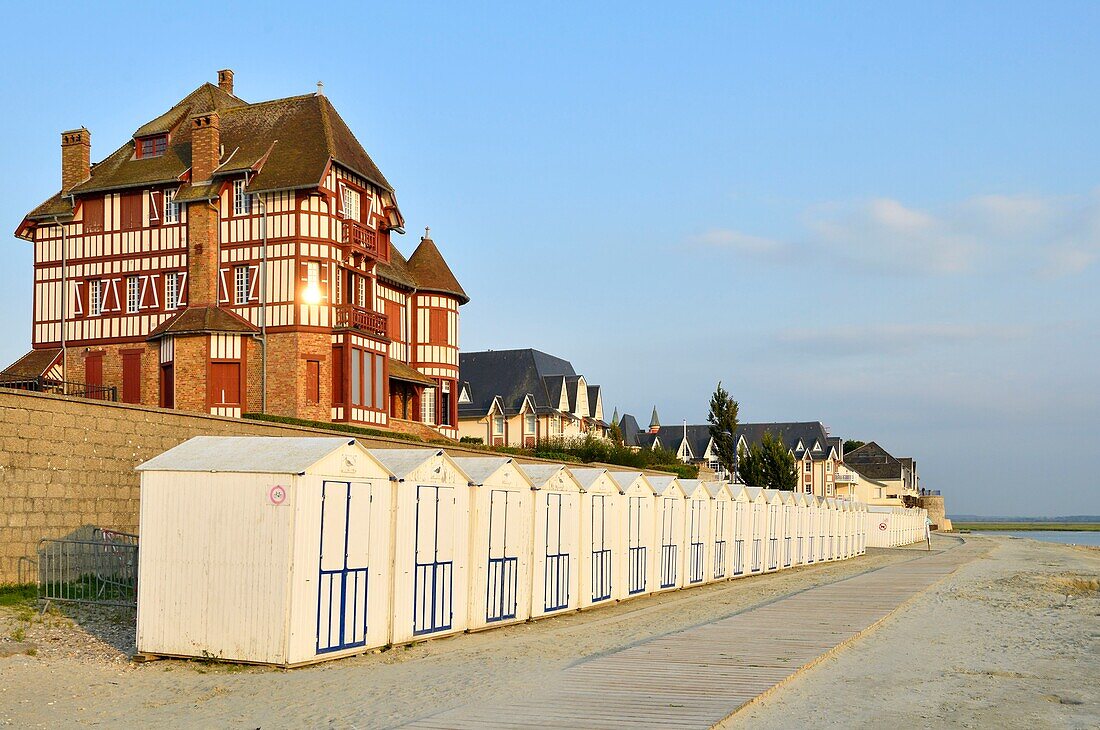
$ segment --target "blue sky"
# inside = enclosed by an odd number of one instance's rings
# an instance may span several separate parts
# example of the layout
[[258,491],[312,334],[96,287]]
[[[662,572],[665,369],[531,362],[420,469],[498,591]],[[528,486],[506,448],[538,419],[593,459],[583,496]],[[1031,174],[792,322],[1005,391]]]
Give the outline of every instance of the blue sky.
[[[762,3],[486,5],[273,4],[222,4],[202,17],[174,9],[151,31],[139,12],[24,6],[9,10],[10,33],[0,54],[6,113],[0,117],[0,223],[13,232],[23,214],[59,187],[59,131],[85,124],[92,132],[93,160],[107,156],[138,127],[226,66],[235,69],[237,95],[255,101],[313,91],[318,80],[397,190],[410,233],[398,244],[408,253],[426,224],[474,301],[463,310],[464,349],[537,347],[569,359],[604,391],[608,411],[617,406],[645,420],[655,403],[666,423],[700,422],[719,378],[740,401],[743,420],[822,420],[838,436],[878,441],[896,454],[917,457],[924,485],[946,491],[949,511],[988,514],[1100,513],[1100,488],[1092,468],[1100,403],[1100,49],[1094,41],[1100,10],[1095,4],[955,3]],[[30,247],[9,234],[0,274],[0,358],[6,366],[30,344]]]

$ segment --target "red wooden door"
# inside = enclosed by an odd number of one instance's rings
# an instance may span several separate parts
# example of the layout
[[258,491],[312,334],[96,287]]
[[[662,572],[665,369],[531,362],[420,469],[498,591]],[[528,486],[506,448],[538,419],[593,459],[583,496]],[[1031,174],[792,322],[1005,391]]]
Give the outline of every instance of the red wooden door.
[[103,353],[88,353],[85,359],[85,397],[104,399],[103,380]]
[[122,392],[122,401],[126,403],[132,403],[136,404],[141,402],[141,352],[127,352],[122,354],[123,375]]

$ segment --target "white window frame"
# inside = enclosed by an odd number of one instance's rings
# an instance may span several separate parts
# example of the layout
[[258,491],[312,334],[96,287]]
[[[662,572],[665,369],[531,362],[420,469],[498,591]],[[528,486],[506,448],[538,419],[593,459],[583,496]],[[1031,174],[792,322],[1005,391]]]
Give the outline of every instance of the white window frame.
[[242,305],[246,304],[250,301],[249,290],[250,268],[246,265],[242,265],[234,267],[234,301],[236,305]]
[[167,224],[179,223],[179,206],[174,200],[175,190],[165,190],[163,193],[163,222]]
[[421,403],[421,422],[430,425],[436,425],[436,387],[426,387],[423,392]]
[[105,282],[102,280],[93,280],[89,282],[89,316],[100,316],[103,312],[104,295],[103,290]]
[[524,417],[524,431],[525,435],[535,435],[537,431],[537,415],[532,412],[527,412]]
[[251,214],[251,195],[245,191],[246,182],[243,180],[235,180],[233,184],[233,199],[234,215],[239,216]]
[[164,305],[166,310],[173,310],[179,308],[180,292],[180,276],[178,272],[170,272],[165,274],[165,301]]
[[804,473],[808,474],[812,474],[812,461],[804,461]]
[[127,313],[132,314],[137,313],[140,307],[141,291],[139,276],[128,276],[126,281],[127,301]]
[[344,218],[357,222],[361,221],[362,195],[356,190],[345,184],[341,184],[342,190],[342,213]]
[[505,420],[503,415],[494,415],[492,423],[493,436],[503,436],[505,429]]

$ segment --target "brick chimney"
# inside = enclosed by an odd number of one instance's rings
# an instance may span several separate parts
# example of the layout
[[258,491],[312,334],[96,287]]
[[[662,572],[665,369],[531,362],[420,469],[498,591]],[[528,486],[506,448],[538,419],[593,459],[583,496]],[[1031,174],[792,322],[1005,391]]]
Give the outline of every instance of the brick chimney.
[[230,69],[223,69],[218,71],[218,86],[224,91],[229,94],[233,95],[233,86],[234,72]]
[[[217,306],[218,281],[218,226],[219,210],[205,201],[191,203],[188,208],[188,304],[190,308]],[[220,135],[219,118],[216,112],[191,116],[191,185],[207,185],[220,161]]]
[[66,192],[76,185],[82,183],[90,177],[90,132],[82,127],[78,129],[62,132],[61,136],[62,158],[62,191]]
[[192,184],[204,183],[210,181],[213,172],[220,163],[220,125],[217,111],[191,116],[191,135],[192,139],[191,160],[191,180]]

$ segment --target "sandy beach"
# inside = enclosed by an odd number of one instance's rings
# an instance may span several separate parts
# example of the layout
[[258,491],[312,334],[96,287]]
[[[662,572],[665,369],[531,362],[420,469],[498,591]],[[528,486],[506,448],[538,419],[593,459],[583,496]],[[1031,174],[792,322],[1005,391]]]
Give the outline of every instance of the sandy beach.
[[[915,557],[913,549],[881,549],[856,559],[641,599],[612,607],[491,631],[443,639],[292,671],[179,661],[131,664],[132,634],[125,611],[82,611],[73,614],[79,624],[56,614],[26,622],[26,610],[0,608],[0,654],[16,632],[35,652],[0,658],[0,723],[22,727],[53,727],[150,724],[232,727],[392,727],[459,705],[523,693],[554,679],[556,671],[585,658],[738,612],[791,593]],[[904,721],[920,724],[970,726],[1093,727],[1100,723],[1100,595],[1092,582],[1100,575],[1100,551],[1005,538],[973,538],[988,546],[988,553],[914,599],[875,630],[728,721],[729,727],[822,724],[876,727]],[[947,547],[954,538],[938,537],[936,547]]]

